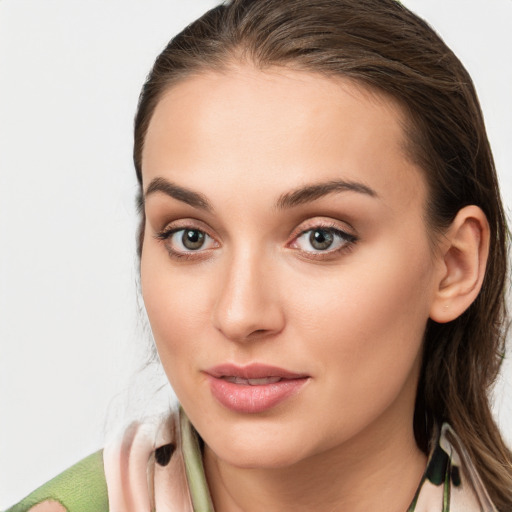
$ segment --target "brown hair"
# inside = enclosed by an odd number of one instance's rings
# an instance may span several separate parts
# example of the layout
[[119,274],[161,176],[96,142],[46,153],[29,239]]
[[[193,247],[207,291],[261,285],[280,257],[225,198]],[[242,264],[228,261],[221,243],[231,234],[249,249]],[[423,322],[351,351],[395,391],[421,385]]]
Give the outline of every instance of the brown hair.
[[[508,233],[492,156],[477,96],[469,74],[454,54],[427,24],[395,0],[234,0],[209,11],[176,36],[158,57],[141,93],[135,124],[134,162],[139,182],[142,188],[142,154],[147,128],[158,101],[169,87],[191,75],[209,70],[223,71],[238,62],[249,62],[261,69],[271,66],[283,66],[330,76],[347,77],[392,96],[403,106],[409,120],[405,129],[410,157],[423,169],[429,188],[428,221],[434,232],[447,227],[461,208],[471,204],[481,207],[488,219],[491,231],[490,254],[482,290],[468,310],[453,322],[439,324],[429,320],[425,336],[423,365],[418,388],[414,420],[415,437],[420,448],[426,451],[436,424],[447,420],[459,435],[474,461],[493,500],[501,511],[512,511],[512,456],[502,439],[490,411],[489,394],[504,356],[507,319],[505,304]],[[143,242],[144,214],[140,195],[142,221],[139,234],[139,255]]]

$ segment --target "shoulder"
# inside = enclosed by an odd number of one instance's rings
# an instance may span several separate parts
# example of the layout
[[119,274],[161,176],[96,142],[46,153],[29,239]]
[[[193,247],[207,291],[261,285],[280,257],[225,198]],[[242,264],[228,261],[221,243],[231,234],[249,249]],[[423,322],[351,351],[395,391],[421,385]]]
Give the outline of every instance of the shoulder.
[[79,462],[38,489],[5,512],[119,512],[150,510],[159,510],[163,512],[191,512],[196,504],[205,512],[213,510],[202,466],[202,459],[197,436],[185,415],[176,410],[169,415],[133,423],[105,445],[104,449],[93,454]]
[[34,491],[19,503],[10,508],[5,512],[108,512],[108,495],[103,462],[103,449],[82,460]]

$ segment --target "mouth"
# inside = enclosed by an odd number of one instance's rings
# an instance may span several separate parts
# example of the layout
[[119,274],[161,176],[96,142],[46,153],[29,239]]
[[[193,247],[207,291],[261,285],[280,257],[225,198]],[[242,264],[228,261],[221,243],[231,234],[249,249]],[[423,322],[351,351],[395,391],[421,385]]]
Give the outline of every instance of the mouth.
[[263,412],[269,410],[297,394],[310,379],[309,375],[292,372],[278,367],[260,364],[253,364],[243,367],[230,364],[225,364],[208,369],[206,373],[212,395],[221,405],[237,413],[252,414]]
[[271,377],[252,379],[246,379],[241,377],[231,376],[224,376],[220,378],[225,380],[234,384],[254,386],[272,384],[279,382],[284,379],[280,377]]
[[[256,381],[264,379],[294,379],[308,377],[308,375],[294,372],[275,366],[258,363],[254,363],[244,366],[240,366],[228,363],[212,367],[206,370],[206,373],[216,378],[233,379],[237,378],[248,381]],[[258,385],[257,381],[254,385]]]

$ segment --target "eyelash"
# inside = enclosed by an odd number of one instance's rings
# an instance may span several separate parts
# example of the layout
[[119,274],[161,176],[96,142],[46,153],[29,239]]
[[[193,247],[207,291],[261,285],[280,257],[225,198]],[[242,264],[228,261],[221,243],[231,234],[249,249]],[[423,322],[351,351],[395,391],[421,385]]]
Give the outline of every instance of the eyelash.
[[355,244],[358,240],[358,237],[343,230],[334,224],[328,224],[316,223],[305,229],[303,229],[297,234],[293,236],[293,243],[297,243],[300,238],[305,235],[317,231],[321,231],[326,232],[338,237],[342,240],[341,246],[335,249],[321,251],[323,250],[313,251],[300,251],[307,254],[306,258],[310,259],[323,260],[332,258],[339,254],[347,252],[352,249]]
[[[308,255],[304,258],[319,260],[329,259],[341,253],[350,251],[358,240],[356,236],[340,229],[337,225],[317,223],[292,235],[292,243],[286,245],[289,247],[303,236],[314,231],[323,231],[331,234],[343,240],[341,246],[335,249],[327,250],[310,251],[298,250],[303,254]],[[204,230],[190,225],[182,226],[170,226],[155,234],[155,238],[163,242],[167,241],[175,234],[179,232],[188,230],[198,232],[213,240],[216,240]],[[200,258],[204,258],[204,253],[212,249],[181,251],[177,251],[173,249],[166,244],[166,248],[169,254],[173,259],[180,260],[191,260]]]
[[[167,241],[175,234],[182,231],[196,231],[202,233],[213,240],[215,239],[209,235],[205,230],[189,225],[185,225],[183,226],[173,226],[167,227],[162,230],[155,235],[155,238],[165,243]],[[195,251],[191,250],[182,252],[174,250],[166,244],[166,248],[169,254],[173,259],[180,260],[188,260],[197,259],[199,254],[205,252],[205,250],[201,251]]]

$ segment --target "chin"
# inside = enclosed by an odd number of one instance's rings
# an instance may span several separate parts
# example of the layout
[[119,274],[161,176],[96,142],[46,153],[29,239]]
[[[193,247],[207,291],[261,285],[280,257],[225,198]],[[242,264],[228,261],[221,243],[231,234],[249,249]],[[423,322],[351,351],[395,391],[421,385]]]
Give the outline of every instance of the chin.
[[240,447],[236,444],[226,449],[222,446],[217,446],[209,447],[215,456],[224,462],[234,467],[242,469],[280,469],[293,466],[303,460],[305,454],[301,453],[296,447],[281,447],[277,448],[263,443],[263,445],[247,447]]
[[248,469],[275,469],[293,466],[314,453],[316,447],[307,445],[304,440],[311,436],[301,435],[300,429],[296,428],[292,430],[277,423],[261,422],[256,421],[252,425],[247,422],[242,422],[235,426],[231,425],[224,428],[217,424],[214,429],[211,425],[206,425],[204,430],[199,426],[198,431],[208,447],[216,457],[233,466]]

